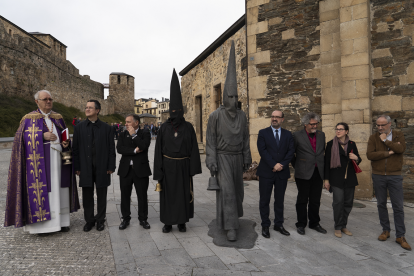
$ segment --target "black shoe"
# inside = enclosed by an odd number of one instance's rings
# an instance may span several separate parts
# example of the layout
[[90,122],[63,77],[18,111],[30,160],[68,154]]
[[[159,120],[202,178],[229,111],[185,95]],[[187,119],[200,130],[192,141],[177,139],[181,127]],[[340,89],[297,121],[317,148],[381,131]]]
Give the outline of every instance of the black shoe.
[[61,227],[60,233],[61,232],[69,232],[70,230],[70,228],[68,227]]
[[297,227],[297,233],[301,235],[305,235],[305,231],[304,227]]
[[83,229],[85,232],[88,232],[94,227],[95,223],[96,222],[90,223],[92,222],[87,222],[89,223],[86,223]]
[[283,226],[280,227],[274,226],[274,230],[277,231],[286,236],[290,236],[290,233],[289,232],[285,230]]
[[309,227],[309,228],[314,230],[320,233],[325,234],[328,232],[318,224],[317,226],[313,227]]
[[270,238],[269,227],[262,227],[262,236],[266,238]]
[[105,227],[105,226],[104,222],[105,224],[104,220],[103,222],[97,222],[96,230],[97,229],[99,231],[103,231]]
[[178,224],[177,226],[180,232],[186,232],[186,225],[184,224]]
[[123,220],[119,226],[119,229],[122,230],[126,229],[127,227],[130,223],[130,221],[128,220]]
[[172,226],[170,225],[164,225],[163,229],[162,227],[162,232],[164,233],[168,233],[172,230]]
[[144,221],[140,221],[140,225],[145,229],[150,229],[150,225],[146,220]]

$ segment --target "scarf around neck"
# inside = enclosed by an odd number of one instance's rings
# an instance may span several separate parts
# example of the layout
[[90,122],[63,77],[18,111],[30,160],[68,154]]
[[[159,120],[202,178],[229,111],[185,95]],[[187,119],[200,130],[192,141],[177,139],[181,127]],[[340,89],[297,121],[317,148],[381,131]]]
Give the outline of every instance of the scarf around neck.
[[347,155],[347,148],[349,140],[348,134],[347,136],[346,134],[345,141],[343,142],[336,136],[334,137],[333,142],[331,153],[330,169],[335,168],[341,167],[340,158],[339,148],[339,144],[343,145],[344,147],[345,155]]

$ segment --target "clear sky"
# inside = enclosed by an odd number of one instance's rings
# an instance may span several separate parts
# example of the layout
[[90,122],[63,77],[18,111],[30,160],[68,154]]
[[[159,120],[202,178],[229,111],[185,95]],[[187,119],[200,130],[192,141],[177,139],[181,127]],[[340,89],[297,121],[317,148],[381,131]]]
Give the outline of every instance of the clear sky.
[[154,98],[169,97],[169,87],[173,68],[176,68],[177,73],[185,67],[245,13],[245,0],[239,0],[126,0],[9,0],[0,2],[0,14],[18,26],[29,32],[49,33],[67,46],[67,57],[80,71],[81,75],[90,75],[92,80],[108,84],[110,72],[122,72],[135,76],[135,98]]

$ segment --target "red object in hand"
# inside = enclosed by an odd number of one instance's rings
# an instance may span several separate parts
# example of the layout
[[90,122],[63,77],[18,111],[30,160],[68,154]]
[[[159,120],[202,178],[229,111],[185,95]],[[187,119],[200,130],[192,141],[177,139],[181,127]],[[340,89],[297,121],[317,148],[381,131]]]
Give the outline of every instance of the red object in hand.
[[[362,171],[357,164],[355,160],[352,160],[353,168],[354,166],[355,173],[357,173],[357,174],[362,172]],[[351,150],[351,153],[353,153],[353,150]]]
[[69,140],[69,132],[68,128],[67,128],[63,130],[62,133],[62,142],[66,142],[64,141]]

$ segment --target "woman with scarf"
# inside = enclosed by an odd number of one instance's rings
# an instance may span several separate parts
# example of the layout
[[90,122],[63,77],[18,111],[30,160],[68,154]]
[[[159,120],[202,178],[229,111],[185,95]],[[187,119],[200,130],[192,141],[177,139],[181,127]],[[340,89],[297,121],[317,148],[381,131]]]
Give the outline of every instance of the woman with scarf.
[[335,226],[335,236],[339,238],[342,237],[342,232],[347,235],[352,236],[352,233],[346,228],[348,217],[352,209],[353,205],[355,186],[357,186],[358,182],[355,170],[351,160],[354,160],[358,165],[361,161],[355,141],[350,141],[348,136],[349,130],[349,126],[345,123],[341,122],[336,125],[335,130],[336,135],[333,140],[329,141],[327,144],[325,152],[325,181],[324,185],[326,189],[333,193],[333,209]]

